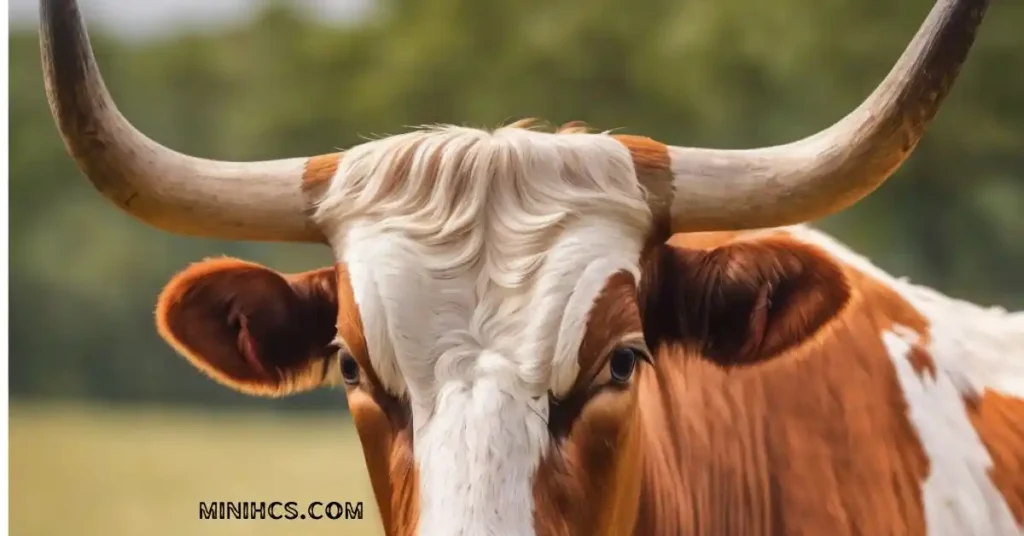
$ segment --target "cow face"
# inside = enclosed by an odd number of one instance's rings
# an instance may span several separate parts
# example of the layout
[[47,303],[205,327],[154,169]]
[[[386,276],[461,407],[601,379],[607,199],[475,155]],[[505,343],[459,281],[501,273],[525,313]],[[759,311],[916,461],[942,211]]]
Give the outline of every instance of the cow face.
[[[808,339],[842,307],[848,292],[841,270],[824,255],[798,243],[769,237],[699,248],[694,242],[651,244],[651,220],[634,177],[639,171],[630,150],[610,137],[553,135],[517,130],[496,138],[445,132],[384,139],[353,150],[330,169],[334,179],[324,189],[317,214],[339,260],[335,267],[289,276],[240,261],[217,259],[190,267],[169,284],[157,307],[161,333],[197,366],[228,385],[249,393],[281,395],[334,383],[344,383],[385,525],[392,534],[622,534],[635,524],[645,454],[641,447],[646,431],[639,410],[645,388],[659,389],[658,364],[661,348],[684,346],[682,355],[721,367],[755,366]],[[550,154],[532,148],[555,148]]]
[[[378,485],[378,497],[389,503],[396,533],[415,526],[421,534],[531,534],[544,523],[577,528],[556,505],[582,498],[612,514],[619,508],[612,490],[627,488],[638,474],[617,470],[616,463],[635,441],[635,381],[649,352],[644,343],[637,297],[641,256],[649,234],[651,215],[635,176],[630,152],[612,137],[582,133],[545,133],[511,127],[491,133],[468,129],[446,128],[383,139],[347,152],[320,197],[316,217],[333,246],[347,296],[339,301],[342,365],[352,372],[349,401],[361,432],[404,427],[386,441],[364,433],[364,444],[387,444],[390,460],[368,460],[377,480],[388,480],[390,490]],[[580,482],[589,473],[602,488]]]

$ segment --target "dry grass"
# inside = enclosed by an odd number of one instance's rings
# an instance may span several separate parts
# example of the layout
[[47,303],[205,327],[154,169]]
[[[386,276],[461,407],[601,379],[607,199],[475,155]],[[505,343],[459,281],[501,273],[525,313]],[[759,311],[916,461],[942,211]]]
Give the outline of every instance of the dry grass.
[[[382,534],[358,439],[346,417],[271,416],[244,414],[211,414],[181,411],[86,409],[65,406],[29,407],[12,404],[10,419],[10,533],[15,536],[71,534],[82,535],[134,535],[162,536],[339,534],[357,536]],[[364,521],[198,520],[198,502],[221,500],[250,501],[363,501]]]

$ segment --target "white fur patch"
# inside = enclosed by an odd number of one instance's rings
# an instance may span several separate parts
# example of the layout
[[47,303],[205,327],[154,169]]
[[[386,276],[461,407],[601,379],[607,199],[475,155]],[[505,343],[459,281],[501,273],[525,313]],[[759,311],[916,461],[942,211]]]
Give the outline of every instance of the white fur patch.
[[894,277],[828,235],[804,225],[784,228],[793,237],[822,248],[840,260],[891,288],[912,305],[929,323],[927,352],[935,365],[935,379],[928,374],[917,375],[907,355],[923,336],[902,325],[883,335],[910,408],[910,416],[930,461],[931,472],[923,488],[929,535],[944,536],[1021,536],[1024,528],[1017,526],[1006,502],[987,474],[993,461],[968,418],[964,398],[979,396],[987,389],[1013,397],[1024,398],[1024,312],[1010,313],[998,307],[985,308]]
[[917,339],[912,330],[902,328],[883,333],[883,340],[889,352],[909,408],[909,418],[915,429],[930,463],[930,473],[922,486],[927,530],[930,536],[1019,536],[1021,532],[1005,499],[988,476],[993,461],[969,419],[962,392],[953,375],[940,370],[933,380],[929,374],[919,375],[910,362],[909,354]]
[[930,288],[912,284],[905,278],[897,279],[826,234],[805,225],[783,228],[793,237],[821,247],[843,262],[878,280],[894,290],[912,305],[929,321],[931,342],[929,350],[937,368],[950,376],[962,393],[969,395],[979,394],[987,389],[1012,397],[1024,398],[1024,311],[1012,313],[998,307],[985,308],[969,302],[948,297]]
[[[548,444],[546,392],[566,390],[578,374],[577,354],[591,306],[611,275],[625,269],[637,276],[639,256],[651,219],[627,149],[612,138],[598,134],[550,134],[512,128],[489,132],[456,127],[444,127],[372,141],[346,153],[316,215],[339,259],[347,264],[374,369],[388,391],[408,397],[412,408],[415,455],[420,473],[420,535],[533,535],[532,478]],[[392,166],[404,161],[407,178],[395,182]]]

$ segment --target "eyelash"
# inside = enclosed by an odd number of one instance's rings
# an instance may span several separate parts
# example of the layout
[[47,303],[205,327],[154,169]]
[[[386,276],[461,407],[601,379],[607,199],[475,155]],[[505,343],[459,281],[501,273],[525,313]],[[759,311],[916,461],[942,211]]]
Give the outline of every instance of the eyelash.
[[565,403],[568,399],[581,396],[586,400],[602,389],[609,387],[620,387],[626,385],[632,378],[635,373],[636,361],[641,361],[653,366],[654,362],[650,352],[641,344],[635,345],[624,345],[617,347],[611,351],[605,361],[605,367],[611,367],[616,352],[627,350],[633,353],[635,361],[630,372],[629,377],[618,383],[613,377],[608,382],[597,385],[590,385],[585,392],[575,394],[571,391],[567,393],[562,397],[557,396],[553,391],[548,390],[548,396],[552,405],[557,406]]

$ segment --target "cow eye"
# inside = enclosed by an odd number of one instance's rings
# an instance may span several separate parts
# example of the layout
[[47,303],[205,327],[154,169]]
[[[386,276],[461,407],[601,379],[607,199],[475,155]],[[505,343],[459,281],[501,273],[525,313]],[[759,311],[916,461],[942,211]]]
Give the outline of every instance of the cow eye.
[[341,357],[341,372],[344,380],[347,384],[354,385],[359,383],[360,377],[360,368],[358,363],[353,356],[345,352]]
[[631,378],[635,369],[637,360],[641,358],[637,349],[630,347],[621,347],[614,350],[609,360],[609,369],[612,381],[619,383],[625,383]]

